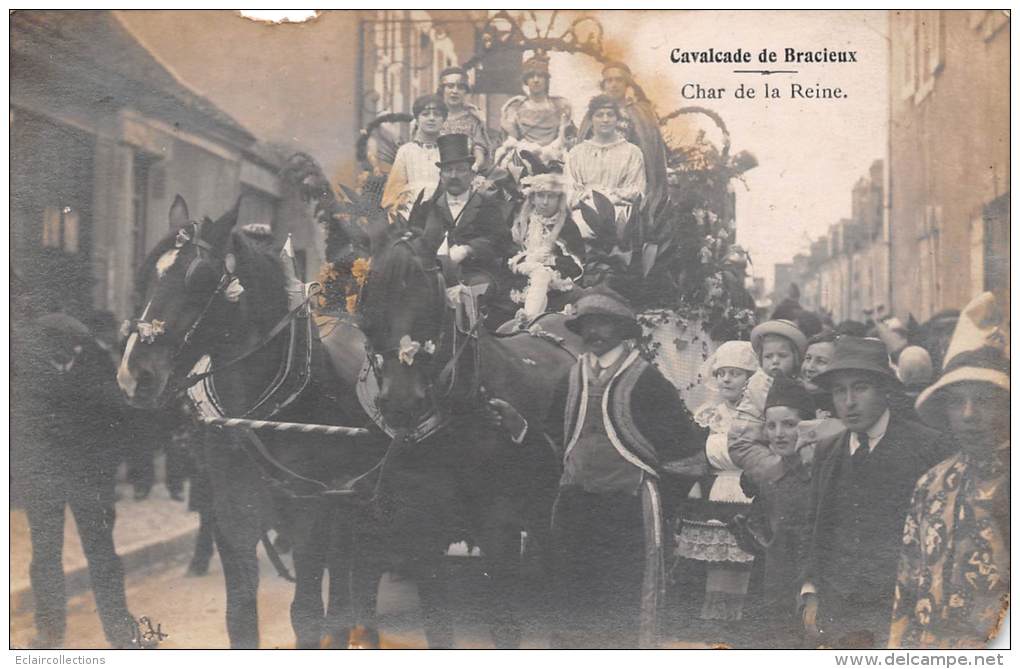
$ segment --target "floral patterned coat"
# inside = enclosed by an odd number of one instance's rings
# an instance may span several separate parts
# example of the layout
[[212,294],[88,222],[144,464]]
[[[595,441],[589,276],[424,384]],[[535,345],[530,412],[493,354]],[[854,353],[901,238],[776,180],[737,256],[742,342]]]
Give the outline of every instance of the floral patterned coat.
[[[889,646],[893,648],[983,648],[996,632],[1008,608],[1010,580],[1009,535],[1009,468],[998,460],[980,462],[962,452],[933,467],[918,481],[904,528],[903,546],[899,565]],[[1009,459],[1008,443],[1004,463]]]

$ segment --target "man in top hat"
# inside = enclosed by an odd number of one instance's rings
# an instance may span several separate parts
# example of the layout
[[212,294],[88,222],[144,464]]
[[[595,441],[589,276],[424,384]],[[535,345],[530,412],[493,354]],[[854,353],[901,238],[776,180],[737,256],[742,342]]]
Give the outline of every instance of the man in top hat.
[[472,185],[475,175],[472,165],[475,157],[470,153],[468,136],[461,134],[442,135],[437,140],[440,160],[436,163],[440,171],[440,187],[429,201],[424,219],[423,235],[439,256],[448,258],[452,267],[458,269],[461,281],[466,285],[479,287],[477,292],[489,294],[490,325],[496,325],[512,317],[516,307],[495,302],[495,296],[504,292],[498,289],[505,284],[509,273],[506,260],[513,250],[509,227],[505,221],[506,209],[503,203],[474,189]]
[[830,391],[838,418],[843,421],[847,431],[822,441],[817,447],[812,482],[812,532],[802,596],[803,620],[809,642],[844,648],[885,647],[904,523],[915,481],[949,453],[939,433],[890,411],[890,395],[900,391],[901,384],[890,367],[885,347],[881,340],[844,335],[837,340],[830,367],[813,378],[814,384]]
[[476,173],[482,170],[491,151],[492,145],[487,131],[484,117],[478,108],[467,101],[467,95],[471,92],[467,73],[463,68],[454,66],[446,68],[440,72],[438,93],[449,110],[439,134],[465,134],[469,139],[469,146],[473,159],[471,167]]
[[[680,449],[694,450],[691,420],[675,388],[639,352],[632,341],[642,333],[633,311],[622,297],[607,288],[597,288],[583,295],[576,304],[576,312],[565,325],[582,336],[586,350],[561,383],[543,431],[560,455],[563,468],[553,514],[555,573],[563,627],[553,641],[566,647],[647,647],[655,645],[656,611],[663,592],[663,525],[658,483],[660,463],[686,454]],[[499,399],[490,401],[498,422],[519,442],[530,435],[529,427],[514,409]]]
[[546,163],[552,160],[563,160],[569,142],[576,134],[570,103],[566,98],[550,95],[549,57],[540,53],[525,61],[522,70],[522,82],[527,88],[528,94],[511,97],[501,110],[501,127],[508,137],[501,148],[504,152],[508,149],[529,150]]
[[[620,62],[612,62],[603,67],[601,87],[602,92],[618,102],[621,110],[620,125],[621,132],[626,139],[640,148],[643,156],[647,187],[647,193],[642,206],[645,210],[653,212],[666,195],[666,147],[659,128],[658,119],[650,103],[636,84],[628,66]],[[581,123],[579,138],[584,140],[594,132],[590,111]],[[634,97],[628,96],[628,89],[636,92]]]
[[1010,394],[1008,334],[992,293],[984,293],[969,304],[961,315],[946,354],[944,371],[939,380],[920,394],[915,405],[923,421],[950,432],[962,450],[928,471],[917,484],[904,527],[889,648],[983,648],[995,635],[1009,602],[1010,573],[1009,488],[1010,448],[1009,434]]

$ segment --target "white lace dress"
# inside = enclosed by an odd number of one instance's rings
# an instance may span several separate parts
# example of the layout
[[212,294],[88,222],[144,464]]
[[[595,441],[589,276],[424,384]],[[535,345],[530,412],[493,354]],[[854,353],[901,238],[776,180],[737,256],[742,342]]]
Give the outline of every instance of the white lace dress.
[[695,413],[695,421],[711,430],[704,449],[712,472],[691,489],[678,540],[677,555],[688,559],[719,563],[751,563],[755,557],[742,550],[726,524],[737,514],[747,510],[752,500],[743,493],[740,484],[741,470],[729,459],[728,434],[735,412],[724,401],[705,405]]
[[559,238],[563,230],[557,231],[558,216],[546,217],[532,212],[524,230],[515,230],[515,237],[521,237],[522,250],[509,259],[508,264],[513,273],[527,278],[526,285],[512,289],[510,295],[513,301],[523,305],[523,311],[529,320],[536,317],[545,311],[550,291],[563,292],[570,291],[574,286],[573,280],[579,277],[583,266],[580,258],[569,251],[563,239]]

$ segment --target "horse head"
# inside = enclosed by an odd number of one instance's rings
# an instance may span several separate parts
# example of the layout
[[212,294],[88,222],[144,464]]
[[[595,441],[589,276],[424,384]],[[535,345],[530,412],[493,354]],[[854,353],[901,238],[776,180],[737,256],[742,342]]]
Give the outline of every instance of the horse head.
[[118,384],[129,404],[141,408],[152,408],[163,405],[176,391],[171,381],[179,375],[189,372],[205,352],[198,343],[201,335],[221,329],[227,307],[233,307],[238,289],[234,274],[236,258],[227,250],[237,218],[240,201],[218,220],[190,220],[186,202],[179,194],[172,204],[169,215],[171,233],[152,250],[140,270],[138,280],[145,307],[137,319],[125,323],[129,336],[117,375]]
[[380,388],[377,405],[387,423],[398,429],[414,427],[434,405],[432,381],[436,375],[445,304],[445,294],[441,271],[432,248],[412,229],[398,223],[375,245],[370,272],[359,302],[371,365],[378,378]]

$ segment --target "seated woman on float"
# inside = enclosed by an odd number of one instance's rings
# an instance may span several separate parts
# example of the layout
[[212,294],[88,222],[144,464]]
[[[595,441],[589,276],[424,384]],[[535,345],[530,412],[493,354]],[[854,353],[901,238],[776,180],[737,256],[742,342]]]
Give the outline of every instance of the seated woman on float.
[[[575,206],[582,201],[592,206],[592,192],[596,191],[607,197],[617,209],[617,221],[628,220],[632,206],[638,205],[644,196],[647,184],[643,158],[640,148],[624,139],[617,128],[621,115],[619,103],[608,95],[600,95],[593,98],[588,105],[588,113],[592,120],[593,136],[573,147],[567,155],[566,172],[572,183],[571,204]],[[586,225],[578,223],[583,233],[587,236]]]
[[513,239],[519,250],[508,262],[510,268],[518,278],[510,295],[513,301],[524,306],[517,314],[518,320],[526,322],[532,320],[546,311],[552,294],[555,311],[569,302],[574,289],[574,283],[583,274],[583,245],[579,231],[568,215],[567,200],[568,182],[562,174],[548,173],[523,178],[520,184],[527,198],[511,230]]
[[441,98],[435,95],[425,95],[416,99],[412,108],[417,128],[412,140],[400,146],[387,179],[379,206],[390,211],[391,217],[400,214],[406,216],[420,193],[424,192],[423,200],[430,198],[438,187],[441,173],[437,164],[440,158],[437,140],[448,113],[447,107]]
[[550,95],[549,61],[547,56],[537,54],[523,64],[522,81],[529,94],[512,97],[501,109],[501,127],[507,138],[496,151],[495,162],[497,166],[508,167],[512,165],[523,166],[523,162],[518,156],[519,152],[526,150],[544,163],[555,161],[562,162],[576,135],[576,128],[573,123],[570,103],[565,98]]

